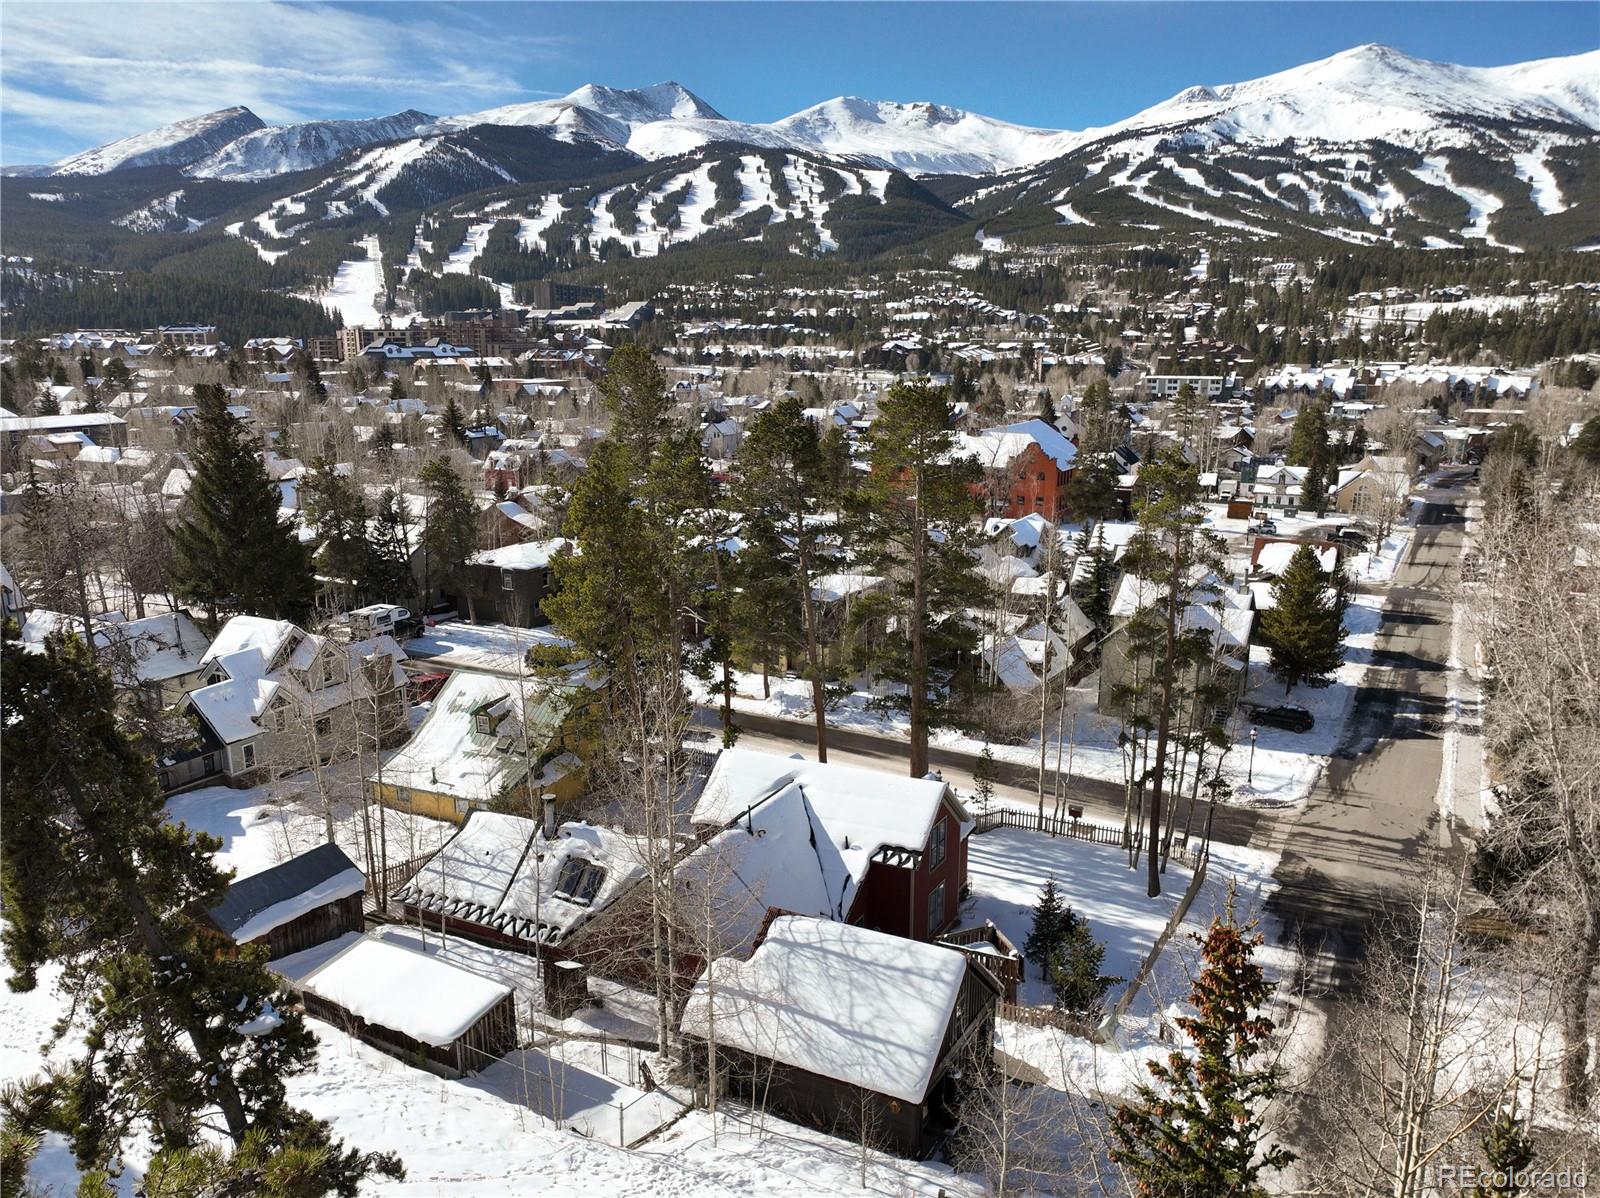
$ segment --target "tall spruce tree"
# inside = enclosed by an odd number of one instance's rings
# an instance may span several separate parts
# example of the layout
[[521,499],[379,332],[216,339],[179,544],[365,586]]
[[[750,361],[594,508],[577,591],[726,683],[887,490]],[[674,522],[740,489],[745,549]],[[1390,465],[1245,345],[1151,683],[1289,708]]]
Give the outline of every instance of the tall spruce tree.
[[315,459],[301,486],[303,514],[308,525],[315,531],[317,542],[314,559],[320,579],[319,590],[340,611],[352,606],[356,596],[369,596],[374,593],[369,584],[372,551],[367,532],[368,511],[365,501],[350,477],[340,472],[336,464],[323,455]]
[[219,384],[202,384],[195,386],[196,414],[190,449],[193,477],[172,532],[174,592],[181,598],[203,606],[213,626],[222,611],[284,619],[299,618],[310,607],[312,586],[309,557],[290,526],[279,520],[280,491],[267,474],[255,443],[228,409],[226,393]]
[[1302,544],[1272,587],[1274,605],[1261,613],[1261,635],[1270,648],[1272,674],[1285,684],[1286,695],[1296,686],[1326,687],[1342,662],[1344,634],[1341,605],[1336,588],[1321,568],[1314,547]]
[[1291,430],[1287,454],[1289,464],[1309,466],[1318,461],[1326,462],[1329,455],[1327,411],[1319,401],[1309,399],[1297,414]]
[[1200,945],[1203,965],[1189,998],[1197,1014],[1175,1020],[1194,1048],[1172,1051],[1165,1060],[1147,1063],[1155,1084],[1141,1083],[1132,1100],[1113,1111],[1113,1160],[1126,1170],[1142,1194],[1154,1198],[1267,1198],[1262,1176],[1290,1164],[1295,1156],[1280,1145],[1268,1143],[1261,1113],[1279,1091],[1281,1074],[1275,1066],[1258,1063],[1271,1042],[1275,1025],[1262,1011],[1273,991],[1253,953],[1263,940],[1250,925],[1238,926],[1231,908],[1225,918],[1215,918],[1205,936],[1193,936]]
[[823,607],[815,592],[818,579],[834,572],[838,561],[832,531],[818,523],[825,505],[826,465],[816,424],[807,419],[798,397],[785,397],[752,420],[738,452],[741,481],[735,502],[761,549],[751,567],[764,566],[792,592],[772,613],[761,613],[744,603],[740,610],[761,628],[771,629],[771,618],[792,613],[799,615],[798,635],[783,639],[798,642],[804,652],[804,675],[811,685],[818,761],[827,761],[826,706],[827,672],[823,629]]
[[1077,521],[1101,521],[1121,516],[1121,501],[1117,493],[1119,470],[1116,458],[1108,451],[1086,454],[1080,454],[1068,482],[1065,496],[1069,517]]
[[299,1194],[354,1194],[359,1179],[375,1171],[394,1178],[403,1175],[397,1158],[347,1151],[320,1122],[287,1103],[285,1080],[312,1067],[316,1040],[256,950],[222,953],[195,915],[222,901],[229,878],[212,863],[220,842],[164,820],[164,800],[150,764],[116,726],[114,687],[76,638],[57,634],[34,654],[8,640],[0,650],[4,666],[3,722],[9,745],[50,745],[50,752],[9,752],[0,794],[0,889],[7,913],[2,941],[13,991],[34,990],[46,965],[54,964],[73,1017],[72,1026],[83,1035],[84,1048],[63,1070],[31,1087],[49,1125],[70,1142],[80,1169],[96,1182],[118,1168],[124,1148],[136,1137],[150,1136],[159,1161],[194,1150],[218,1137],[269,1162],[289,1153],[309,1173]]
[[425,464],[418,475],[428,498],[428,504],[423,542],[426,550],[429,575],[443,580],[455,591],[457,598],[465,595],[470,620],[476,620],[474,594],[467,582],[465,565],[477,548],[477,518],[472,499],[461,476],[448,459],[438,458]]
[[1035,907],[1029,934],[1024,944],[1024,955],[1043,970],[1047,969],[1060,947],[1063,936],[1067,909],[1052,874],[1048,875]]
[[927,774],[929,728],[947,719],[959,680],[956,674],[975,646],[976,632],[966,613],[985,604],[984,582],[974,568],[975,518],[982,507],[974,492],[983,475],[974,459],[955,456],[949,400],[943,389],[920,384],[897,384],[889,389],[866,436],[871,471],[847,504],[852,537],[861,572],[885,578],[884,587],[856,601],[850,619],[858,633],[852,653],[857,666],[900,688],[885,702],[907,711],[910,727],[909,773],[915,778]]
[[405,597],[413,599],[414,609],[420,612],[423,606],[423,598],[410,565],[414,531],[407,501],[392,488],[386,487],[379,496],[372,525],[367,571],[368,587],[371,593],[383,601],[395,601]]
[[452,388],[447,397],[441,416],[441,421],[448,444],[455,446],[464,446],[467,438],[467,431],[465,419],[456,391]]

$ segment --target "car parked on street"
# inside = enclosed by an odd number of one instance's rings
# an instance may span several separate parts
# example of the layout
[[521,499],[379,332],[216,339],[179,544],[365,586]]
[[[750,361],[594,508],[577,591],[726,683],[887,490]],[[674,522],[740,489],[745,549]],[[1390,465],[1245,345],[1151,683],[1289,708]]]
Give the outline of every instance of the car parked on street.
[[1306,709],[1296,705],[1279,705],[1269,707],[1260,705],[1253,709],[1250,718],[1252,723],[1279,728],[1298,733],[1310,731],[1314,726],[1314,716]]

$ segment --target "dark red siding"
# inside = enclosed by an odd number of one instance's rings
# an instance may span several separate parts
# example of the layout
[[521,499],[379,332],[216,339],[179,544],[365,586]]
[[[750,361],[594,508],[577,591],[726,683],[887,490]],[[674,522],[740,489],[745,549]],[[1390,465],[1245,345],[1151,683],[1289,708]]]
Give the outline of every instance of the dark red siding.
[[[932,865],[933,833],[922,847],[924,857],[913,867],[900,867],[880,861],[872,863],[848,916],[848,922],[916,940],[929,940],[956,922],[960,900],[967,881],[967,845],[961,834],[961,823],[948,803],[941,807],[936,826],[944,827],[946,856],[939,866]],[[944,884],[943,919],[936,927],[929,927],[929,902],[937,886]]]

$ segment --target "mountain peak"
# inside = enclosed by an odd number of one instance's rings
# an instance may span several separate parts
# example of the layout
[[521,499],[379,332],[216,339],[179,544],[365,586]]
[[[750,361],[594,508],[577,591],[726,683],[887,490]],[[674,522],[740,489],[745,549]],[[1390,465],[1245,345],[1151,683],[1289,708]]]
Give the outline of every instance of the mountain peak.
[[100,174],[118,170],[161,165],[186,165],[216,151],[239,137],[265,127],[264,122],[246,106],[234,106],[170,123],[150,131],[121,139],[52,164],[51,173],[57,175]]

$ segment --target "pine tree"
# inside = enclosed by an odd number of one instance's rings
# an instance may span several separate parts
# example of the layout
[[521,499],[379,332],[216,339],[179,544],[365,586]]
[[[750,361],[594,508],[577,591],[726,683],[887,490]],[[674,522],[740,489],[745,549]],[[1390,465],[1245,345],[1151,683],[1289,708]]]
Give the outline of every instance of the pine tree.
[[1074,582],[1072,594],[1080,609],[1098,631],[1104,632],[1109,630],[1111,618],[1110,613],[1114,598],[1113,585],[1117,574],[1113,551],[1106,543],[1103,531],[1097,528],[1092,532],[1086,527],[1078,536],[1076,548],[1080,560],[1086,558],[1090,566]]
[[1325,461],[1328,455],[1328,430],[1326,409],[1317,401],[1309,399],[1298,413],[1292,427],[1287,454],[1289,465],[1310,465],[1318,461]]
[[1030,932],[1024,944],[1024,955],[1043,970],[1048,970],[1060,949],[1066,929],[1066,909],[1051,872],[1042,890],[1034,911]]
[[1326,687],[1343,660],[1342,644],[1344,636],[1339,600],[1321,568],[1314,548],[1305,544],[1296,551],[1285,570],[1272,586],[1274,605],[1261,613],[1262,634],[1271,651],[1271,670],[1290,693],[1296,685]]
[[736,591],[731,612],[735,655],[761,670],[764,698],[770,698],[770,673],[781,657],[794,658],[803,654],[802,616],[799,609],[797,588],[786,570],[786,555],[779,550],[776,536],[767,528],[756,528],[748,521],[743,534],[744,546],[736,560],[732,578]]
[[301,351],[298,361],[298,370],[302,379],[307,398],[318,404],[326,403],[328,396],[327,388],[321,377],[320,370],[314,358],[307,352]]
[[442,425],[450,442],[456,446],[466,445],[467,433],[464,415],[456,394],[453,388],[448,395],[441,416]]
[[[827,465],[817,427],[805,415],[799,398],[787,395],[752,421],[738,451],[741,480],[734,503],[747,519],[748,535],[757,551],[749,570],[762,569],[790,591],[770,612],[757,611],[749,602],[739,605],[741,616],[756,621],[756,627],[740,635],[748,642],[752,633],[778,646],[797,646],[804,655],[804,675],[811,685],[819,762],[827,760],[825,692],[828,680],[822,606],[815,593],[817,580],[835,571],[839,556],[831,546],[830,531],[818,525],[826,501]],[[784,630],[775,626],[776,620],[798,615],[798,624]]]
[[308,555],[290,526],[279,521],[280,494],[243,427],[228,410],[226,392],[217,384],[195,386],[196,411],[190,454],[194,474],[172,532],[174,589],[178,597],[203,605],[213,626],[222,610],[282,619],[299,617],[310,605],[312,585]]
[[40,395],[34,406],[35,414],[41,416],[53,416],[61,414],[60,404],[53,391],[47,388],[40,392]]
[[1105,953],[1105,946],[1095,939],[1087,921],[1069,906],[1062,915],[1057,943],[1047,962],[1046,973],[1058,1007],[1079,1018],[1096,1019],[1102,1014],[1106,992],[1125,979],[1100,973]]
[[1175,1020],[1194,1048],[1172,1051],[1165,1060],[1147,1063],[1156,1084],[1141,1083],[1133,1099],[1113,1112],[1113,1160],[1127,1170],[1143,1195],[1153,1198],[1267,1198],[1261,1175],[1287,1166],[1295,1156],[1279,1145],[1267,1143],[1261,1113],[1279,1091],[1281,1075],[1277,1067],[1255,1063],[1271,1042],[1275,1024],[1261,1012],[1273,992],[1253,954],[1263,939],[1250,925],[1238,926],[1230,909],[1225,918],[1214,919],[1207,935],[1194,937],[1201,947],[1203,966],[1189,998],[1197,1014]]
[[1509,1198],[1523,1192],[1523,1187],[1515,1180],[1517,1175],[1527,1170],[1535,1158],[1534,1144],[1528,1134],[1528,1121],[1519,1117],[1514,1105],[1500,1110],[1481,1141],[1489,1178],[1480,1182],[1477,1192],[1479,1198]]
[[909,718],[909,773],[915,778],[927,774],[929,728],[947,719],[957,682],[955,672],[974,650],[977,632],[965,613],[984,605],[985,586],[974,567],[975,517],[982,508],[974,492],[983,475],[974,459],[955,456],[949,403],[944,390],[919,384],[897,384],[889,389],[866,436],[871,470],[847,506],[861,571],[887,579],[882,588],[855,601],[850,624],[857,633],[853,656],[856,666],[901,689],[884,702],[906,710]]
[[1067,485],[1065,497],[1069,518],[1080,521],[1101,521],[1118,517],[1121,513],[1121,501],[1118,496],[1119,470],[1115,457],[1109,453],[1095,453],[1078,457]]
[[1319,519],[1324,515],[1328,500],[1326,456],[1315,458],[1310,464],[1302,483],[1301,506],[1314,512]]
[[1155,751],[1147,775],[1150,781],[1146,863],[1148,895],[1160,894],[1159,846],[1175,718],[1181,718],[1188,686],[1198,664],[1211,654],[1211,638],[1203,629],[1190,627],[1186,617],[1202,582],[1223,570],[1221,540],[1205,529],[1197,473],[1180,448],[1168,443],[1151,456],[1139,473],[1139,528],[1123,556],[1122,567],[1148,585],[1149,597],[1135,612],[1128,626],[1128,657],[1143,661],[1147,668],[1133,671],[1137,682],[1118,684],[1112,691],[1119,705],[1132,713],[1130,722],[1143,729],[1155,728]]
[[13,990],[32,991],[44,966],[53,962],[87,1048],[34,1093],[53,1110],[50,1122],[69,1139],[81,1171],[92,1174],[113,1170],[130,1140],[147,1134],[160,1155],[194,1150],[220,1129],[237,1152],[249,1142],[264,1161],[301,1149],[302,1194],[351,1193],[366,1174],[403,1175],[393,1156],[365,1156],[334,1142],[327,1126],[288,1104],[284,1080],[310,1069],[317,1049],[312,1034],[257,952],[222,953],[194,916],[224,898],[229,878],[212,863],[220,842],[164,820],[164,800],[149,762],[116,726],[114,687],[75,638],[53,635],[38,654],[4,643],[3,725],[12,744],[51,745],[51,753],[10,753],[4,775],[0,881],[7,917],[2,938]]
[[979,815],[987,814],[991,809],[995,800],[996,762],[990,746],[986,743],[973,768],[974,794],[974,807]]
[[465,569],[468,559],[476,552],[477,520],[471,497],[460,475],[448,460],[441,458],[425,463],[418,477],[429,499],[423,544],[427,553],[429,574],[444,581],[467,599],[469,620],[476,621],[473,591],[466,583]]
[[323,455],[315,458],[300,488],[305,522],[316,532],[317,544],[314,559],[319,574],[323,593],[332,597],[336,606],[342,610],[352,606],[351,600],[358,594],[370,596],[374,593],[369,586],[372,548],[368,541],[367,528],[368,513],[365,501],[350,479],[338,471],[336,464]]
[[402,597],[416,597],[414,605],[419,612],[423,606],[423,600],[417,592],[417,582],[410,567],[412,528],[405,499],[392,488],[385,488],[378,499],[370,543],[370,558],[366,570],[368,592],[383,601],[395,601]]

